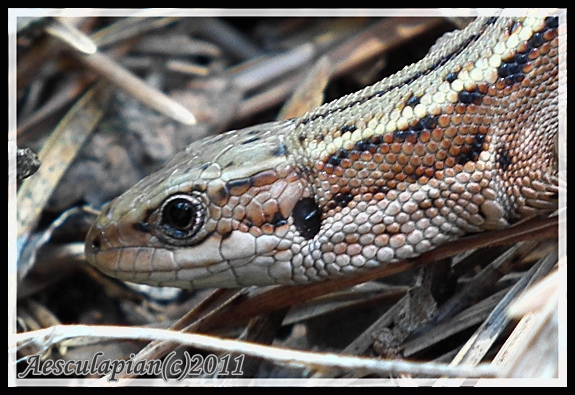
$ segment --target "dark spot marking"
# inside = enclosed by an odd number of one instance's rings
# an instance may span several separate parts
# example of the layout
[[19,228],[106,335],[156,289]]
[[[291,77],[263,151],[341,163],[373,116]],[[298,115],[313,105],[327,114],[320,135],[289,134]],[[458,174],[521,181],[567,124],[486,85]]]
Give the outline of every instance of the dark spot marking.
[[244,141],[240,144],[245,145],[246,145],[259,140],[261,139],[258,137],[253,137],[249,139]]
[[474,137],[474,141],[469,145],[463,146],[460,153],[457,158],[457,163],[463,165],[469,161],[477,161],[481,152],[485,149],[483,147],[485,140],[485,135],[480,133],[476,133]]
[[418,120],[414,123],[409,125],[408,129],[413,132],[420,132],[423,130],[423,126],[420,120]]
[[381,135],[375,135],[371,137],[371,143],[376,146],[378,146],[382,144],[383,142],[383,136]]
[[458,97],[458,101],[463,104],[473,104],[480,105],[482,102],[483,94],[474,90],[472,91],[465,91],[459,92]]
[[250,131],[246,134],[251,135],[256,135],[261,133],[261,130],[257,129],[255,129]]
[[505,77],[509,76],[513,74],[516,74],[521,72],[521,67],[516,63],[503,63],[499,68],[498,72],[500,77]]
[[312,239],[319,232],[321,225],[321,211],[313,198],[310,197],[299,200],[296,204],[293,210],[292,215],[296,228],[302,237],[308,240]]
[[327,162],[333,166],[338,166],[340,164],[341,160],[341,158],[337,157],[339,156],[331,155]]
[[340,128],[340,129],[342,133],[351,132],[355,131],[357,129],[355,125],[345,125]]
[[282,143],[272,150],[271,154],[274,156],[278,157],[285,156],[288,154],[288,150],[286,145]]
[[437,116],[433,116],[427,115],[420,121],[424,128],[428,130],[432,130],[436,128],[438,124],[438,118]]
[[519,53],[515,55],[515,60],[517,64],[522,65],[528,62],[528,55],[525,53]]
[[231,167],[236,163],[233,161],[231,161],[227,163],[224,168],[228,168]]
[[556,16],[552,17],[547,17],[545,20],[546,26],[551,29],[556,29],[558,26],[559,22],[559,18]]
[[353,200],[353,196],[352,194],[348,192],[349,193],[340,193],[336,194],[333,198],[333,200],[337,206],[343,208],[347,206],[349,202]]
[[509,166],[511,163],[511,159],[508,152],[505,148],[501,148],[499,154],[498,162],[500,166],[500,167],[503,171],[507,170]]
[[527,54],[518,54],[513,57],[505,61],[500,65],[498,69],[498,73],[499,77],[504,78],[505,84],[509,86],[524,79],[523,69],[523,65],[527,60]]
[[453,72],[451,72],[446,75],[445,80],[450,83],[454,82],[457,78],[457,73]]
[[341,162],[341,160],[347,158],[351,155],[355,153],[357,154],[357,151],[351,150],[353,151],[349,151],[342,148],[339,148],[337,152],[329,157],[326,163],[327,163],[333,166],[339,166]]
[[420,97],[412,96],[411,98],[407,100],[406,105],[409,106],[414,107],[420,103]]
[[146,223],[141,222],[137,222],[132,225],[133,229],[139,232],[148,233],[150,232],[150,228],[148,224]]
[[340,148],[337,152],[337,156],[342,159],[345,158],[347,158],[349,153],[348,151],[342,148]]
[[498,17],[497,16],[493,16],[489,18],[486,23],[487,25],[491,25],[495,23],[497,21]]
[[203,164],[200,168],[201,171],[203,171],[207,169],[210,165],[210,163],[207,163]]
[[412,130],[410,126],[408,129],[404,130],[400,130],[393,132],[393,136],[396,141],[400,142],[404,142],[407,140],[410,142],[416,142],[416,141],[419,136],[421,132],[421,129],[417,130]]
[[540,47],[545,41],[542,33],[535,33],[528,41],[529,45],[536,48]]
[[369,146],[370,145],[368,141],[364,140],[361,140],[355,143],[354,150],[355,150],[359,152],[363,152],[368,150]]

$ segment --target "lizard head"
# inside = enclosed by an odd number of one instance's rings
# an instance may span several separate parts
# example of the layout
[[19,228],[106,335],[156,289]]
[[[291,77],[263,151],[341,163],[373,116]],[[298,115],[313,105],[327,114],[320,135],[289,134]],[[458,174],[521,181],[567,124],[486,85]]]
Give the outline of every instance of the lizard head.
[[285,133],[293,129],[293,121],[262,125],[230,132],[193,144],[177,155],[159,171],[144,179],[106,206],[90,230],[86,240],[86,255],[89,262],[107,274],[123,280],[158,285],[178,286],[183,288],[232,287],[255,284],[259,285],[292,282],[291,260],[302,240],[317,232],[319,214],[306,178],[293,162],[283,141]]

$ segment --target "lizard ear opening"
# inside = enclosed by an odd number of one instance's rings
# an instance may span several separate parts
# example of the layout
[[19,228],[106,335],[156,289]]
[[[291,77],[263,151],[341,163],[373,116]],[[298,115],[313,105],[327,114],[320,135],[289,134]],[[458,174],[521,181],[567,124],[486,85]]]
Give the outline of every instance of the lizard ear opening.
[[309,240],[313,238],[319,232],[321,225],[321,217],[322,213],[321,210],[313,198],[309,197],[298,201],[294,207],[292,214],[293,219],[296,227],[301,236]]

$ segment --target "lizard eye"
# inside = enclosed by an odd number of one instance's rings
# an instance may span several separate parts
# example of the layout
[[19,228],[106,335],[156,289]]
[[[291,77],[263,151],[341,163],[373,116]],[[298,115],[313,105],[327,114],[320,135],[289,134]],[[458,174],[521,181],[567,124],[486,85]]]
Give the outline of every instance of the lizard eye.
[[181,194],[169,197],[165,200],[159,210],[159,222],[161,230],[168,236],[177,239],[188,239],[196,235],[203,225],[205,218],[205,209],[202,201],[198,196]]

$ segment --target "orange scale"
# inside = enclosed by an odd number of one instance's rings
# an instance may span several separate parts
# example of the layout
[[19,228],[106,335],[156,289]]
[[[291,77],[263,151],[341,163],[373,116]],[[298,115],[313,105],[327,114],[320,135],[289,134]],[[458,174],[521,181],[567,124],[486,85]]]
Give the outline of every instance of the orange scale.
[[[475,111],[471,112],[472,111],[468,111],[467,113],[463,115],[463,119],[462,120],[463,124],[468,125],[472,123],[472,115],[475,114]],[[469,105],[468,108],[468,110],[471,105]]]
[[391,172],[394,173],[400,173],[402,171],[403,167],[402,165],[396,163],[391,166]]
[[338,182],[341,178],[343,175],[344,174],[338,175],[340,176],[333,174],[327,180],[330,185],[334,185],[338,183]]
[[358,171],[362,170],[364,167],[364,163],[360,161],[357,161],[353,163],[352,168]]
[[541,55],[539,56],[548,54],[551,48],[551,44],[550,43],[546,43],[539,47],[539,53]]
[[445,139],[441,141],[439,145],[440,149],[440,150],[437,155],[443,150],[443,151],[449,149],[449,148],[451,145],[451,141],[446,139]]
[[409,175],[413,174],[415,169],[414,168],[412,165],[408,164],[404,166],[403,171],[404,174]]
[[386,182],[393,179],[394,177],[394,172],[390,171],[383,175],[383,180]]
[[[448,168],[452,168],[456,165],[455,158],[453,157],[449,157],[445,159],[444,163]],[[456,150],[459,151],[459,150],[460,149]],[[456,153],[455,155],[457,155]]]
[[455,146],[461,146],[465,144],[465,137],[467,134],[463,135],[457,135],[453,138],[452,143],[452,148],[455,144]]
[[[461,103],[457,103],[455,106],[455,113],[459,115],[464,114],[467,112],[467,105]],[[455,116],[453,117],[452,118],[452,124],[454,124],[454,120]]]
[[426,154],[426,149],[424,144],[420,142],[418,142],[415,146],[414,144],[414,149],[413,149],[415,156],[420,157],[421,157]]
[[[468,104],[466,109],[466,113],[469,114],[475,114],[477,111],[477,105],[472,103],[473,104]],[[465,120],[464,121],[465,123]]]
[[395,180],[399,181],[397,182],[402,182],[406,180],[407,177],[408,176],[402,173],[397,173],[395,176]]
[[390,149],[390,145],[388,144],[382,144],[379,149],[379,150],[381,154],[385,154],[389,153]]
[[[439,142],[444,139],[443,138],[444,130],[439,128],[437,128],[432,131],[432,138],[435,142]],[[430,143],[431,145],[431,142]]]
[[444,128],[450,125],[450,116],[444,114],[440,116],[439,115],[437,122],[438,126]]
[[424,143],[428,142],[431,138],[431,132],[427,130],[424,130],[420,133],[419,138],[419,142],[415,144],[420,145],[422,145],[418,143]]
[[[472,120],[472,124],[475,126],[481,126],[484,121],[485,117],[481,115],[484,115],[484,113],[481,113],[476,115],[475,115]],[[486,109],[482,108],[482,112]]]
[[477,84],[476,89],[479,93],[484,94],[485,94],[488,92],[489,86],[486,82],[481,82]]
[[368,151],[363,151],[360,155],[360,159],[364,161],[365,162],[370,162],[372,159],[372,154]]
[[358,160],[359,158],[359,153],[356,151],[351,151],[349,155],[349,159],[354,162]]
[[407,142],[403,144],[402,148],[402,152],[407,155],[411,155],[413,151],[414,147],[414,143],[410,142]]
[[404,144],[395,142],[393,144],[392,142],[390,149],[392,153],[397,154],[401,152],[402,146]]
[[390,167],[389,163],[385,163],[385,162],[381,164],[380,163],[379,169],[381,172],[385,174],[385,173],[389,172],[390,168]]
[[402,153],[397,156],[397,163],[403,166],[405,166],[409,161],[409,157]]
[[448,115],[441,115],[449,117],[449,115],[453,114],[454,110],[454,105],[450,103],[448,104],[444,104],[442,107],[442,113],[446,114]]
[[356,178],[349,180],[349,186],[353,188],[357,188],[361,186],[361,180]]
[[421,181],[421,178],[425,178],[424,174],[426,169],[424,167],[420,166],[416,168],[415,168],[414,172],[416,176],[420,178]]
[[388,153],[385,158],[387,163],[392,164],[394,164],[396,161],[397,155],[393,153]]
[[549,29],[543,33],[543,37],[545,41],[555,41],[554,39],[556,38],[558,33],[556,29]]
[[421,156],[419,155],[415,155],[411,157],[409,161],[409,164],[415,167],[416,167],[420,166],[421,162]]
[[424,156],[422,160],[423,165],[427,167],[433,166],[434,162],[435,162],[435,158],[433,155],[429,154],[428,154]]

